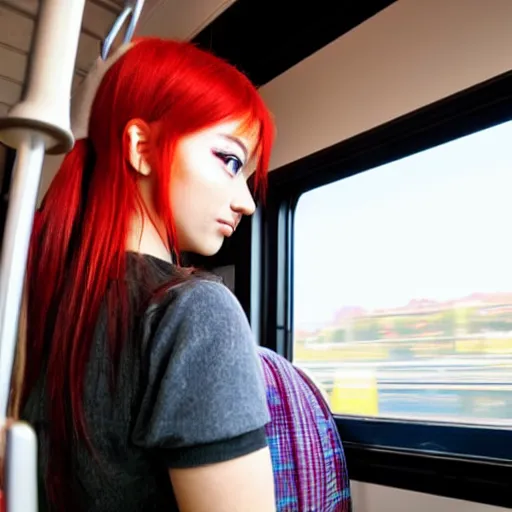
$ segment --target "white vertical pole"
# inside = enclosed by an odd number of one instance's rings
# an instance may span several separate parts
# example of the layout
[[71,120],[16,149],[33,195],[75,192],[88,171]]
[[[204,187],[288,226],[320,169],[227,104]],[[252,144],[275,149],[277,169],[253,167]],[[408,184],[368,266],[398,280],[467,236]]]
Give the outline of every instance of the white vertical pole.
[[44,155],[45,148],[42,137],[35,135],[18,147],[13,173],[8,212],[4,234],[0,264],[0,410],[4,421],[7,414],[10,382],[17,338],[17,328],[23,288],[29,241]]
[[[8,210],[0,264],[0,427],[4,426],[6,419],[13,362],[16,349],[19,316],[29,244],[43,161],[45,152],[64,153],[70,150],[73,144],[73,137],[70,127],[70,96],[85,0],[42,0],[28,72],[25,93],[21,102],[14,107],[6,117],[0,119],[0,141],[17,150],[17,155],[13,173],[12,192]],[[37,442],[34,430],[27,424],[18,422],[8,428],[5,467],[7,512],[37,512]]]

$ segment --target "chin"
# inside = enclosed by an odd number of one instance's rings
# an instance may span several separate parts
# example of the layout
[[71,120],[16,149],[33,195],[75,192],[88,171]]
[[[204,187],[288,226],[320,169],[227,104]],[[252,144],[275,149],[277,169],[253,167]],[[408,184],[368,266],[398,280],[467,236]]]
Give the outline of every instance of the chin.
[[219,252],[223,244],[223,239],[219,241],[213,240],[209,243],[198,244],[193,252],[201,256],[208,257],[213,256]]

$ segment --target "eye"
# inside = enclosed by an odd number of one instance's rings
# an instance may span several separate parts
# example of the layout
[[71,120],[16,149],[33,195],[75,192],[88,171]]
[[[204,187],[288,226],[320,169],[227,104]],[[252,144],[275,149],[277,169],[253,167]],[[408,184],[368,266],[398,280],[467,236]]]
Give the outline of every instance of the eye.
[[243,166],[243,162],[235,155],[216,150],[214,152],[215,156],[221,160],[225,165],[227,167],[228,171],[235,175],[240,171]]

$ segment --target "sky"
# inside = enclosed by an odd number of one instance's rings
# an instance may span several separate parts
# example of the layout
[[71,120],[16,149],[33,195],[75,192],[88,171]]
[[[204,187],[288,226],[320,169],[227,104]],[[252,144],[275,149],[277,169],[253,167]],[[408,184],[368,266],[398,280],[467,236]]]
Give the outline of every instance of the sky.
[[338,309],[344,306],[361,306],[368,309],[403,306],[412,299],[450,300],[476,292],[512,292],[512,122],[508,122],[308,192],[301,196],[295,214],[294,267],[294,329],[315,328],[329,323]]

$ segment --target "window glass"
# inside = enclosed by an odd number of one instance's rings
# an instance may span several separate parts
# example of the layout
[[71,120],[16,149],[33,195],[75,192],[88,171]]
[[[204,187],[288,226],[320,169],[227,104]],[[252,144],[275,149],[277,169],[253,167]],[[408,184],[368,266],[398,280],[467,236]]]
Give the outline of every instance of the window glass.
[[512,425],[512,150],[512,122],[508,122],[302,194],[295,213],[294,254],[294,363],[307,371],[326,394],[334,413],[477,424]]

